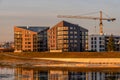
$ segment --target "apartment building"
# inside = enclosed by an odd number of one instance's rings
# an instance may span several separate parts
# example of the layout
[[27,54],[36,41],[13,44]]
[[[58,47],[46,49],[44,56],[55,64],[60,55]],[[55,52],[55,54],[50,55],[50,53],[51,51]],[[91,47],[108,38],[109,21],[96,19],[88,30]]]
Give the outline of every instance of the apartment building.
[[89,40],[88,44],[89,46],[89,50],[93,51],[102,52],[100,51],[105,51],[105,36],[103,35],[89,35]]
[[18,50],[18,52],[25,51],[36,51],[34,52],[39,51],[46,51],[48,49],[47,46],[47,29],[48,31],[49,27],[42,27],[36,26],[38,27],[34,26],[15,26],[14,29],[14,39],[15,49],[16,53]]
[[[107,51],[107,46],[109,41],[109,37],[112,35],[99,35],[95,34],[93,35],[89,35],[89,40],[88,44],[89,46],[89,50],[94,51],[100,52],[105,51]],[[116,51],[120,51],[120,36],[113,35],[114,43],[114,50]]]
[[[113,35],[114,43],[114,51],[120,51],[120,36],[116,35]],[[105,38],[105,46],[106,44],[105,50],[107,50],[107,46],[109,41],[109,37],[112,35],[106,35]]]
[[71,22],[64,21],[62,21],[60,22],[54,26],[50,29],[48,31],[48,47],[50,51],[55,50],[61,50],[63,52],[73,52],[71,51],[75,52],[84,51],[88,49],[88,30],[78,25],[70,23]]

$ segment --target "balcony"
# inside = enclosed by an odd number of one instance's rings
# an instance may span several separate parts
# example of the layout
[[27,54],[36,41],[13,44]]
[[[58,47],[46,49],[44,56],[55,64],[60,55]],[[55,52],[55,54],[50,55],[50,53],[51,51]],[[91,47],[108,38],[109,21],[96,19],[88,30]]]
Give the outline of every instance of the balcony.
[[68,35],[68,31],[58,31],[58,35]]
[[68,27],[58,27],[58,29],[56,30],[60,31],[64,31],[68,30]]
[[60,40],[67,39],[68,39],[68,36],[65,36],[61,35],[63,36],[58,36],[57,39],[62,39]]

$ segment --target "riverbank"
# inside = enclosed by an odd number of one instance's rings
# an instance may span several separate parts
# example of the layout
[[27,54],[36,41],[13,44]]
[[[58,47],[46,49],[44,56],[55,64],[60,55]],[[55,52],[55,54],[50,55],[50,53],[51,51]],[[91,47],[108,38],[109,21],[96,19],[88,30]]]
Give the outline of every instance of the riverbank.
[[10,59],[10,57],[14,58],[12,57],[17,58],[120,58],[120,52],[65,52],[57,53],[43,52],[27,52],[17,53],[13,53],[9,52],[11,53],[0,53],[0,57],[3,56],[5,56],[1,58],[4,59],[7,57],[8,58],[9,57]]
[[30,53],[0,53],[0,66],[4,66],[19,67],[40,68],[50,68],[48,67],[55,69],[53,68],[60,69],[58,68],[67,69],[73,69],[77,70],[77,69],[81,70],[81,68],[84,68],[84,70],[90,69],[91,70],[95,68],[95,69],[100,70],[98,69],[105,70],[106,68],[109,69],[120,70],[120,52],[99,52],[101,53],[93,52],[71,52],[57,53],[39,52],[41,53],[36,52],[32,52]]

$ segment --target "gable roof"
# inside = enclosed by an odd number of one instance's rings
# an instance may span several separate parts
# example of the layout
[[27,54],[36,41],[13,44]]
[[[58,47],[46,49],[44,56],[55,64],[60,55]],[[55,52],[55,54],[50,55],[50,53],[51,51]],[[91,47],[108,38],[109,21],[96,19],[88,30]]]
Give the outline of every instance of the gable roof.
[[66,21],[62,20],[64,21],[61,21],[52,27],[51,29],[57,26],[57,25],[66,26],[70,27],[70,25],[77,26],[75,27],[80,27],[81,30],[88,31],[87,29],[82,27],[77,24],[69,23],[71,22]]

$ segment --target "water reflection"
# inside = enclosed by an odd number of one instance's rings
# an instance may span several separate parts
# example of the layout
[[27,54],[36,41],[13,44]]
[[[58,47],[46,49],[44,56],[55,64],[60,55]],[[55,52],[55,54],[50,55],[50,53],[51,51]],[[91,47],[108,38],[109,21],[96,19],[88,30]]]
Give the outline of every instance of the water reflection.
[[14,74],[14,68],[1,67],[0,68],[0,80],[14,80],[15,79]]
[[49,69],[45,69],[43,70],[39,68],[40,69],[32,68],[25,68],[19,67],[15,68],[7,67],[0,67],[0,80],[120,80],[120,72],[87,72],[73,71],[61,70]]

